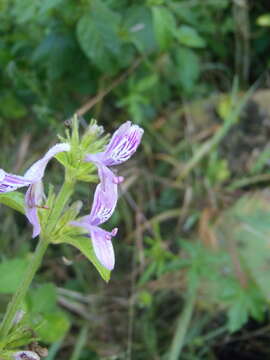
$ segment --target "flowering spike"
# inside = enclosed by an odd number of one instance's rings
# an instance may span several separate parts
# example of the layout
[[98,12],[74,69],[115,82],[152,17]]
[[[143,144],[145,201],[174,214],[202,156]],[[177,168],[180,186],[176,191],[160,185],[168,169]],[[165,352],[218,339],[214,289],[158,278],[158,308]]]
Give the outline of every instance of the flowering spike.
[[120,164],[128,160],[135,152],[141,141],[143,130],[139,126],[134,125],[129,121],[120,126],[113,135],[104,152],[93,154],[88,154],[84,160],[95,163],[98,168],[98,174],[101,181],[97,187],[95,192],[94,199],[90,215],[84,217],[77,221],[72,222],[71,225],[82,227],[90,234],[92,241],[94,251],[98,259],[103,266],[110,270],[114,268],[115,261],[114,252],[111,239],[117,234],[117,227],[110,232],[101,229],[99,225],[107,221],[111,216],[116,206],[118,197],[117,186],[125,179],[121,176],[116,176],[108,167]]

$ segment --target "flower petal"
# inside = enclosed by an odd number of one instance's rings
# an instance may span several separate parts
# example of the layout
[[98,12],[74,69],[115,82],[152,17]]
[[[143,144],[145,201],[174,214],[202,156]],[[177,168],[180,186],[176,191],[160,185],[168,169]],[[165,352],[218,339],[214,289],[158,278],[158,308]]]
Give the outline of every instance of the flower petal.
[[18,351],[20,352],[16,352],[13,356],[14,360],[40,360],[40,358],[37,354],[37,353],[30,351]]
[[70,150],[70,145],[66,143],[60,143],[55,145],[45,154],[43,158],[42,158],[36,162],[28,169],[24,175],[24,178],[33,182],[35,182],[41,180],[44,175],[44,172],[48,162],[52,158],[57,154],[61,152],[68,151]]
[[83,217],[78,220],[70,222],[70,225],[80,227],[85,229],[85,233],[89,233],[92,227],[90,223],[90,216],[88,215]]
[[105,152],[109,152],[113,150],[117,145],[121,139],[122,138],[129,132],[132,125],[131,121],[127,121],[121,125],[114,133],[109,143],[106,148]]
[[104,152],[99,153],[95,154],[88,154],[84,160],[102,164],[106,166],[111,166],[120,164],[128,160],[136,151],[141,141],[144,130],[137,125],[133,125],[129,120],[121,126],[114,134],[110,142],[107,146]]
[[13,191],[17,189],[25,186],[29,186],[32,182],[28,180],[27,181],[24,177],[15,175],[8,173],[7,173],[2,169],[0,169],[0,193],[4,193]]
[[33,228],[33,232],[32,236],[33,238],[39,235],[41,230],[38,214],[38,210],[37,206],[39,205],[43,195],[43,191],[41,190],[42,186],[42,182],[39,182],[28,187],[25,197],[25,208],[26,212],[25,214],[29,222],[32,224]]
[[94,251],[97,258],[103,266],[109,270],[113,270],[115,263],[115,258],[114,251],[111,239],[113,237],[117,234],[117,228],[113,229],[111,233],[102,229],[98,227],[92,227],[90,233],[92,241]]
[[96,188],[92,207],[89,218],[91,225],[99,225],[107,221],[112,215],[115,209],[117,202],[118,197],[117,188],[117,184],[111,183],[109,187],[107,185],[104,189],[102,182]]
[[0,193],[10,192],[22,187],[28,186],[33,183],[39,181],[43,177],[46,166],[49,160],[59,152],[68,151],[70,150],[70,145],[63,143],[61,144],[57,144],[48,151],[43,158],[34,163],[26,172],[24,176],[20,176],[8,173],[7,173],[2,169],[0,169]]

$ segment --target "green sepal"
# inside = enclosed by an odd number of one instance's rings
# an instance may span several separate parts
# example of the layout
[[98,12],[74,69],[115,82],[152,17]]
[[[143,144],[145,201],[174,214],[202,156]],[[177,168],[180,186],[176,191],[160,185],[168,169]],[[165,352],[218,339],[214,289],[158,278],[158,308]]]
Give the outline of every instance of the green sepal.
[[69,174],[72,174],[72,177],[80,181],[89,182],[96,182],[97,177],[94,175],[96,172],[96,167],[93,163],[87,162],[84,160],[87,154],[91,153],[95,153],[103,151],[105,145],[108,141],[108,136],[100,136],[103,131],[101,127],[97,126],[96,121],[92,120],[82,136],[80,137],[78,125],[78,120],[76,116],[72,120],[72,131],[67,130],[66,134],[66,138],[62,137],[59,137],[62,142],[68,142],[71,146],[71,150],[68,152],[64,152],[60,153],[55,156],[58,161],[67,169]]
[[17,191],[12,191],[14,192],[3,193],[5,194],[0,194],[0,203],[1,203],[15,210],[21,212],[19,213],[25,214],[25,204],[24,195],[21,193]]
[[53,208],[56,196],[54,190],[54,186],[51,184],[49,184],[49,189],[47,198],[43,209],[39,209],[38,211],[41,225],[42,229],[46,228],[46,225],[49,218],[51,212]]
[[56,226],[54,233],[52,234],[51,241],[53,243],[59,243],[59,242],[58,238],[62,238],[67,235],[68,236],[72,236],[72,235],[76,236],[79,234],[81,234],[83,229],[76,227],[70,225],[70,222],[74,220],[78,215],[82,207],[82,202],[80,201],[75,201],[64,213],[59,220]]

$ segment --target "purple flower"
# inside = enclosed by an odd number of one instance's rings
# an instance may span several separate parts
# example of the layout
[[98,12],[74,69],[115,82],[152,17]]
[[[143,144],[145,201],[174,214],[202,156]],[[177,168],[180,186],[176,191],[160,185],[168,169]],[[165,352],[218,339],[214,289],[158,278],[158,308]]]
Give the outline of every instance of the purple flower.
[[57,153],[70,150],[70,145],[65,143],[54,145],[43,157],[32,165],[26,172],[23,176],[14,175],[6,172],[2,169],[0,169],[0,193],[4,193],[14,191],[19,188],[29,186],[25,195],[25,204],[26,216],[29,221],[33,226],[33,238],[40,234],[40,225],[38,217],[37,208],[41,203],[44,196],[42,180],[47,164],[51,158],[53,158]]
[[[95,191],[93,203],[90,215],[86,216],[82,218],[78,221],[74,221],[70,224],[84,228],[90,236],[92,240],[93,248],[97,258],[103,266],[110,270],[114,269],[115,259],[114,252],[112,243],[111,238],[117,234],[117,228],[115,228],[110,232],[106,231],[98,226],[109,220],[116,206],[118,196],[117,191],[117,184],[112,182],[108,188],[106,183],[105,189],[100,182],[97,186]],[[107,182],[108,178],[104,179]]]
[[20,351],[18,352],[17,352],[13,355],[14,359],[15,360],[40,360],[40,358],[35,352],[29,351]]
[[113,135],[110,142],[106,147],[105,151],[99,153],[93,154],[88,154],[84,160],[95,163],[98,168],[99,176],[103,185],[106,183],[105,178],[109,178],[110,183],[115,183],[117,184],[123,181],[123,177],[119,177],[115,176],[113,172],[108,167],[118,165],[128,160],[136,151],[141,141],[144,130],[137,125],[133,125],[129,120],[122,125],[119,128]]

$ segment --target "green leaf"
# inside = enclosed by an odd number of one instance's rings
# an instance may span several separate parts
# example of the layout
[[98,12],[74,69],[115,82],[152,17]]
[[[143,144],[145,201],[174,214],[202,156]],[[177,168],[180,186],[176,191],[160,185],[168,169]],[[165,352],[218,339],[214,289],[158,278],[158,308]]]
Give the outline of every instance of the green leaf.
[[19,0],[15,0],[15,1],[11,8],[12,14],[16,19],[19,24],[24,24],[30,21],[31,20],[36,19],[36,17],[39,5],[39,1],[25,0],[23,1]]
[[47,343],[52,343],[59,340],[64,337],[64,336],[69,329],[70,327],[70,322],[66,314],[62,311],[58,310],[51,313],[47,313],[42,317],[42,321],[40,325],[39,324],[35,330],[37,334],[41,339],[43,341]]
[[265,13],[267,14],[264,14],[260,16],[256,19],[256,24],[263,27],[269,27],[270,25],[270,13]]
[[175,36],[181,44],[190,47],[198,48],[202,48],[206,46],[205,40],[201,37],[195,29],[191,27],[186,25],[181,25],[174,33]]
[[103,70],[110,70],[113,68],[116,61],[116,56],[120,54],[121,46],[121,42],[118,35],[120,20],[119,16],[111,10],[102,2],[98,0],[93,0],[91,3],[91,7],[90,12],[82,16],[77,24],[77,37],[81,47],[85,53],[95,64],[97,66]]
[[15,96],[10,92],[7,92],[0,98],[1,104],[0,114],[7,118],[11,118],[18,119],[24,117],[27,113],[27,109],[23,103]]
[[185,48],[180,48],[176,53],[177,72],[175,75],[175,80],[178,80],[181,86],[186,92],[190,93],[193,89],[198,78],[200,74],[200,69],[199,58],[193,50]]
[[152,8],[154,29],[156,38],[161,50],[163,50],[167,49],[170,45],[173,35],[173,34],[176,30],[176,22],[173,13],[163,6],[156,6]]
[[136,46],[139,51],[144,52],[149,52],[156,49],[156,44],[154,31],[153,26],[153,19],[152,14],[149,8],[142,6],[135,6],[137,5],[129,7],[125,15],[125,28],[127,28],[131,42]]
[[232,332],[239,330],[247,321],[249,316],[248,312],[246,308],[240,300],[239,302],[235,302],[230,308],[228,312],[228,321],[229,319],[228,325],[229,331]]
[[32,313],[48,313],[52,311],[56,310],[57,298],[56,289],[54,285],[49,283],[48,284],[44,284],[39,287],[36,289],[31,291],[27,299],[27,305]]
[[58,242],[70,244],[78,249],[90,260],[97,270],[103,279],[107,282],[110,280],[110,271],[101,265],[97,258],[96,257],[90,239],[82,236],[80,237],[73,238],[69,237],[65,237]]
[[139,95],[141,93],[151,89],[157,84],[158,80],[158,76],[155,74],[147,76],[146,75],[143,79],[139,80],[135,87],[137,93],[138,91]]
[[[250,283],[247,287],[243,288],[239,283],[238,288],[231,289],[232,295],[230,300],[231,304],[228,311],[228,325],[229,331],[233,332],[239,330],[248,320],[250,315],[258,321],[262,321],[264,316],[265,308],[265,303],[261,293],[258,288],[254,283]],[[233,290],[235,291],[233,295]]]
[[222,239],[226,238],[227,247],[231,243],[235,246],[241,265],[243,262],[243,268],[247,269],[266,300],[270,301],[270,250],[269,244],[270,230],[270,207],[269,194],[263,191],[242,197],[236,204],[221,215],[217,229],[218,236]]
[[0,194],[0,203],[1,203],[24,214],[25,214],[24,195],[21,193],[17,191],[13,191],[8,193]]
[[64,4],[64,0],[42,0],[42,3],[41,1],[40,6],[39,13],[42,15],[58,7],[62,4],[63,6]]
[[14,293],[17,289],[19,286],[21,282],[27,267],[28,262],[26,259],[22,259],[16,258],[18,259],[6,260],[0,263],[0,293],[8,294],[10,293]]

